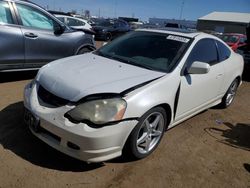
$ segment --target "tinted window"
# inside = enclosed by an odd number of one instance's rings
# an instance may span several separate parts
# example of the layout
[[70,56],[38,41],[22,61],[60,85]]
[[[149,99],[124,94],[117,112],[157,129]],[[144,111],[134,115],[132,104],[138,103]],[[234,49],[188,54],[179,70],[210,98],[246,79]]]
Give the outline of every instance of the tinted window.
[[127,25],[125,22],[119,21],[118,22],[120,27],[126,27]]
[[225,42],[228,43],[235,43],[239,40],[239,36],[231,35],[222,35],[221,39]]
[[53,30],[53,23],[54,23],[53,19],[46,15],[40,11],[36,9],[25,5],[17,4],[16,3],[17,8],[23,24],[24,26],[36,28],[42,29]]
[[119,38],[101,48],[97,53],[99,55],[118,60],[119,61],[137,66],[149,69],[167,72],[171,70],[174,67],[179,55],[181,55],[181,51],[186,47],[190,39],[179,36],[175,36],[161,33],[143,32],[132,32]]
[[96,22],[96,25],[106,27],[110,27],[114,25],[114,22],[113,21],[105,20],[98,20],[100,21]]
[[176,23],[167,23],[165,27],[179,28],[179,25]]
[[219,61],[223,61],[229,58],[231,54],[231,52],[228,48],[228,47],[224,45],[224,44],[219,41],[216,41],[218,47],[219,57]]
[[189,56],[187,61],[189,66],[190,65],[195,61],[198,61],[208,63],[211,65],[215,64],[217,61],[217,51],[216,46],[214,40],[210,39],[203,39],[199,41],[198,41],[192,50]]
[[85,23],[79,20],[71,18],[67,18],[67,25],[72,26],[84,26],[85,24]]
[[63,17],[57,17],[57,19],[58,19],[62,22],[64,23],[65,22]]
[[8,3],[4,2],[1,2],[0,0],[0,23],[4,23],[13,24],[13,21],[10,10]]
[[246,43],[246,38],[242,37],[241,39],[240,37],[240,43]]

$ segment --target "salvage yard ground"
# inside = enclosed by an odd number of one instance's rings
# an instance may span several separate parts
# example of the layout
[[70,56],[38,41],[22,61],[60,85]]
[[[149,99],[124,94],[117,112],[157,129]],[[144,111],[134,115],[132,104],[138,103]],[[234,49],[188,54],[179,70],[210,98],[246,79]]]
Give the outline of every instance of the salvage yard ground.
[[7,73],[0,73],[0,188],[11,187],[70,187],[74,188],[81,187],[172,187],[223,187],[250,188],[250,82],[244,81],[242,85],[239,89],[235,100],[231,107],[225,110],[217,109],[210,109],[182,123],[176,127],[166,132],[158,149],[151,155],[145,159],[137,161],[130,161],[126,159],[117,159],[99,164],[88,164],[71,158],[51,148],[32,135],[29,130],[24,124],[22,120],[23,109],[22,98],[23,87],[35,76],[36,72]]

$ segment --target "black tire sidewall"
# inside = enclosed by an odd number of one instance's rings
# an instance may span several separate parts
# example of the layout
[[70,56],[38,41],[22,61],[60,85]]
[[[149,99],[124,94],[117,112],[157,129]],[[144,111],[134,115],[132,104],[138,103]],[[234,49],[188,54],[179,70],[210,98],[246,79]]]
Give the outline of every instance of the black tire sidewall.
[[104,40],[109,41],[110,41],[112,37],[112,34],[110,32],[106,34],[106,39]]
[[92,51],[90,48],[84,47],[80,49],[77,54],[78,55],[84,54]]

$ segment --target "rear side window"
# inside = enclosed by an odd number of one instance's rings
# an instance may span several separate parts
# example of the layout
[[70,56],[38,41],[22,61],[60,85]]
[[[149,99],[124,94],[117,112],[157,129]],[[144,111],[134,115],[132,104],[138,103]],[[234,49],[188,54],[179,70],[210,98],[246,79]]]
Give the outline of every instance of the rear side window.
[[26,6],[27,5],[17,4],[16,2],[16,6],[18,10],[20,16],[23,24],[24,26],[36,28],[41,29],[53,30],[54,28],[53,23],[54,23],[53,19],[46,15],[40,11],[32,7]]
[[62,22],[64,23],[65,22],[63,17],[57,17],[57,19],[58,19]]
[[187,60],[187,64],[190,65],[195,61],[198,61],[207,63],[211,65],[212,65],[218,62],[218,57],[217,52],[216,45],[214,41],[215,40],[209,39],[201,39],[201,40],[197,42],[190,54]]
[[0,1],[0,24],[4,23],[7,24],[5,23],[10,24],[14,24],[12,16],[10,10],[9,4],[6,2],[4,2]]
[[222,43],[221,42],[216,40],[216,41],[218,48],[219,56],[219,60],[220,62],[225,60],[229,58],[231,54],[231,51],[227,48],[229,47],[227,47]]
[[85,24],[85,23],[79,20],[70,18],[67,18],[67,25],[72,26],[84,26]]

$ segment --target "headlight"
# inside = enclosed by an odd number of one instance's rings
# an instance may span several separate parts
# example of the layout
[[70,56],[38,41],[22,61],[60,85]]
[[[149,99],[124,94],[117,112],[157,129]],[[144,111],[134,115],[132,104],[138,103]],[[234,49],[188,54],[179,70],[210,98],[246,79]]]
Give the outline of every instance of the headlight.
[[86,102],[77,106],[73,109],[71,111],[67,112],[65,116],[70,119],[77,122],[91,122],[95,124],[105,124],[110,122],[114,122],[122,120],[124,114],[126,109],[126,101],[120,98],[113,98],[111,99],[103,99]]

